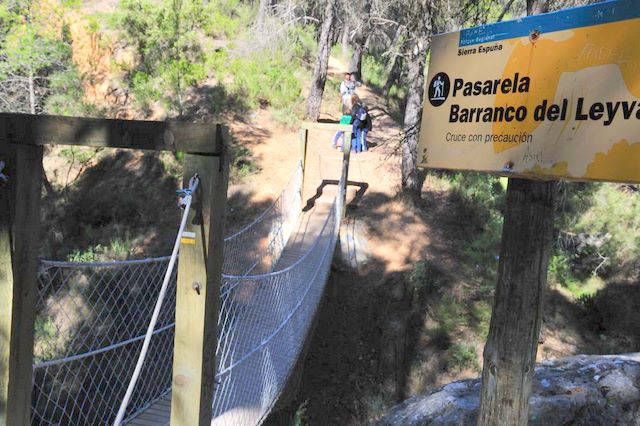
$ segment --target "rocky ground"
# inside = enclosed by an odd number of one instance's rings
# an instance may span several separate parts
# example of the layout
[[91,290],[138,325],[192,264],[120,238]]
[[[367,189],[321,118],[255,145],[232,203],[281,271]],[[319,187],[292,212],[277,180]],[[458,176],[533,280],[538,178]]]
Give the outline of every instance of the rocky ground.
[[[532,396],[530,402],[529,425],[535,426],[576,425],[640,425],[640,354],[630,354],[623,356],[578,356],[543,362],[536,368]],[[459,425],[476,425],[479,407],[480,379],[455,382],[427,394],[414,397],[393,408],[383,419],[376,423],[378,426]]]

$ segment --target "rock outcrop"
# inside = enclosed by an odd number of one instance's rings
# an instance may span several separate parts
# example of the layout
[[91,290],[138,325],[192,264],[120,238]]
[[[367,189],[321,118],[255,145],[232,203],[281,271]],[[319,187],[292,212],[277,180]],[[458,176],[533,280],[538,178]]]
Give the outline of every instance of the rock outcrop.
[[[640,425],[640,353],[616,356],[578,356],[549,361],[539,364],[536,368],[533,393],[530,403],[529,424],[549,426],[558,425]],[[451,383],[427,395],[416,396],[394,407],[377,425],[400,425],[405,426],[416,425],[476,425],[481,384],[479,379]]]

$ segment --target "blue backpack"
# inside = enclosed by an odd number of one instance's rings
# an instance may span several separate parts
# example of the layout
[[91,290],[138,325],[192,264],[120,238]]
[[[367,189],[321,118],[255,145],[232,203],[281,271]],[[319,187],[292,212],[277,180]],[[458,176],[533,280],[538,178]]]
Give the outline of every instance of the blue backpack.
[[370,118],[369,114],[364,106],[360,106],[356,111],[356,118],[354,124],[357,124],[358,127],[362,129],[366,127],[370,119]]

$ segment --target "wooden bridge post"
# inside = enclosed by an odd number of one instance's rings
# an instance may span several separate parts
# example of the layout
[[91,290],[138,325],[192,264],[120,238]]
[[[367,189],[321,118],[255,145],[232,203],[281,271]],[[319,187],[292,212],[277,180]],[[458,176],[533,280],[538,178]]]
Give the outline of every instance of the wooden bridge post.
[[5,142],[2,151],[6,155],[10,150],[15,153],[14,164],[7,163],[9,180],[0,190],[0,391],[0,425],[19,426],[30,424],[31,407],[34,330],[37,296],[37,261],[40,218],[40,210],[42,158],[43,148],[39,146],[23,146],[10,148]]
[[352,133],[348,131],[345,134],[343,153],[343,161],[342,174],[341,178],[343,187],[340,189],[342,194],[341,215],[343,219],[346,215],[346,191],[348,184],[348,173],[349,169],[350,157],[352,138]]
[[301,201],[304,194],[304,186],[306,170],[306,159],[308,140],[308,129],[304,128],[301,128],[300,133],[300,162],[302,170],[302,174],[300,191]]
[[215,134],[215,143],[221,145],[222,156],[185,154],[184,184],[186,188],[190,178],[198,172],[200,181],[186,228],[181,240],[176,301],[176,323],[173,374],[173,388],[171,410],[171,426],[202,426],[211,424],[216,365],[217,323],[223,258],[224,228],[228,175],[228,159],[226,154],[227,130],[218,124]]

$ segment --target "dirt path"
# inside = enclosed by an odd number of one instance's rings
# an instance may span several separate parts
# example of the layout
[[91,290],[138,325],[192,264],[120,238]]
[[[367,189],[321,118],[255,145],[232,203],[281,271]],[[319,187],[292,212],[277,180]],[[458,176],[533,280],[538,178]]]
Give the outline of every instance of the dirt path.
[[[305,401],[309,425],[360,424],[406,394],[413,385],[407,382],[407,359],[412,357],[414,345],[405,346],[404,340],[414,341],[419,329],[411,326],[416,316],[405,287],[404,274],[436,247],[447,245],[445,235],[437,234],[435,243],[427,220],[420,212],[409,208],[395,196],[400,188],[400,157],[397,149],[401,128],[386,112],[383,99],[364,84],[357,92],[373,114],[374,126],[369,138],[370,151],[352,155],[349,180],[366,189],[363,198],[348,213],[347,225],[356,231],[366,243],[368,261],[357,270],[346,268],[332,271],[327,293],[300,377],[301,383],[298,394],[291,399],[289,407],[271,419],[269,424],[278,425],[289,423],[288,417]],[[273,124],[267,111],[257,111],[249,125],[232,125],[232,130],[238,139],[249,144],[258,161],[260,172],[240,186],[233,187],[233,194],[243,193],[253,202],[260,203],[273,197],[285,183],[298,158],[298,133]],[[306,199],[312,195],[322,180],[335,180],[339,178],[342,153],[331,148],[332,132],[310,132],[307,159]],[[321,118],[339,120],[340,99],[337,88],[327,85]],[[341,62],[332,58],[329,73],[340,79],[345,68]],[[391,399],[379,393],[380,388],[387,386]],[[455,262],[442,259],[446,263],[455,268]],[[439,380],[434,375],[428,385]],[[440,366],[433,365],[434,372],[441,370]]]
[[[426,230],[412,213],[407,212],[402,202],[392,201],[400,187],[400,159],[397,149],[401,127],[387,114],[383,99],[364,84],[356,91],[370,108],[374,121],[373,129],[369,136],[370,151],[352,155],[349,180],[368,185],[357,216],[370,217],[374,223],[377,217],[386,217],[384,230],[373,224],[366,237],[372,257],[379,259],[385,264],[385,272],[406,270],[411,263],[417,260],[429,242],[426,236]],[[233,186],[230,193],[231,199],[261,205],[275,198],[286,183],[299,157],[299,137],[296,129],[288,129],[274,122],[268,110],[259,110],[252,115],[249,123],[230,123],[233,135],[251,149],[258,165],[259,172],[245,180],[243,184]],[[332,132],[310,132],[307,159],[308,172],[305,193],[311,195],[323,179],[339,179],[341,152],[331,149]],[[338,120],[340,100],[337,88],[326,86],[321,118]],[[339,78],[346,68],[338,59],[332,58],[330,62],[329,74]],[[398,233],[402,232],[402,238],[387,238]]]

